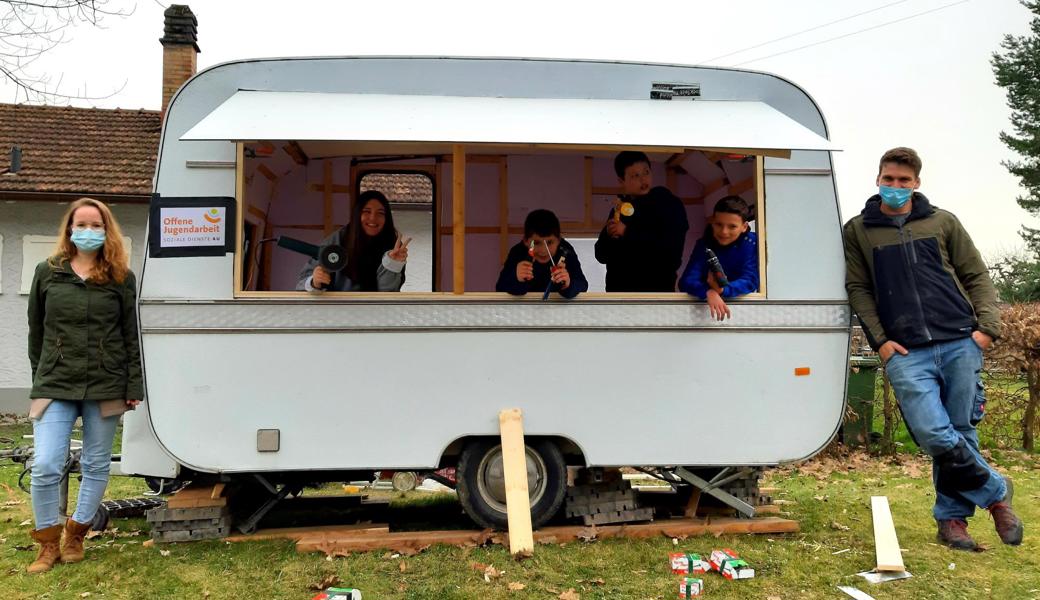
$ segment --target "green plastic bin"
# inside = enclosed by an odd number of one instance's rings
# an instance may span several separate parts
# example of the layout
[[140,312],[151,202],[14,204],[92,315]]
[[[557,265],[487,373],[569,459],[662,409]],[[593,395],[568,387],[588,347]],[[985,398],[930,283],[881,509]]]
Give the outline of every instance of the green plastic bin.
[[857,416],[853,418],[845,418],[843,426],[843,442],[848,446],[868,446],[872,429],[875,392],[875,384],[880,363],[880,358],[876,356],[851,356],[850,361],[850,371],[847,390],[849,403]]

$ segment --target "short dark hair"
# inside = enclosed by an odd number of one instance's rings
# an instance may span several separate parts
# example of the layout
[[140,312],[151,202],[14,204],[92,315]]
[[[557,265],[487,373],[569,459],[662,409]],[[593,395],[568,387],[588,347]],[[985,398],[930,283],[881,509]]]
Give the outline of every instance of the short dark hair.
[[731,195],[722,198],[714,205],[713,214],[720,213],[728,213],[738,215],[745,222],[750,221],[753,217],[751,206],[741,197],[735,195]]
[[915,150],[907,147],[896,147],[885,152],[881,158],[879,164],[879,176],[881,171],[886,163],[892,163],[906,166],[911,168],[914,172],[915,178],[919,178],[922,167],[922,163],[921,159]]
[[640,163],[646,163],[649,167],[651,163],[648,157],[644,152],[638,151],[622,151],[615,156],[614,163],[614,169],[616,174],[619,179],[624,179],[625,171],[629,166]]
[[529,213],[525,219],[524,226],[524,237],[529,238],[533,233],[544,237],[553,236],[561,237],[561,227],[560,222],[556,215],[551,211],[546,209],[535,209]]

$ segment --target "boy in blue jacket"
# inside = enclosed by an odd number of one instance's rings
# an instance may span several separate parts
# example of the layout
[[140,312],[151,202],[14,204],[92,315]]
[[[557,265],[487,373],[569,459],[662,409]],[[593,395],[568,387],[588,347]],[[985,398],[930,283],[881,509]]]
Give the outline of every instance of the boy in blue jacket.
[[523,240],[510,249],[496,286],[496,291],[524,296],[528,291],[543,292],[547,289],[558,292],[563,298],[570,299],[587,290],[588,285],[576,253],[571,245],[562,239],[560,222],[553,212],[543,209],[535,209],[525,219]]
[[[747,202],[738,196],[727,196],[717,202],[714,209],[711,227],[696,244],[689,259],[686,269],[679,282],[679,290],[707,301],[712,317],[720,321],[732,315],[724,299],[747,294],[758,290],[759,278],[757,235],[749,230],[748,221],[751,216],[751,209]],[[711,258],[713,253],[717,261]]]

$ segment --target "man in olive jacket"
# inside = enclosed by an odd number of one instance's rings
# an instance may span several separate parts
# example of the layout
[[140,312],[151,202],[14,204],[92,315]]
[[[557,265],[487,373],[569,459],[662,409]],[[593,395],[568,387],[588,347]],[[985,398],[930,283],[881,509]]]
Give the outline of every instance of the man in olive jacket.
[[974,514],[976,506],[990,510],[998,533],[1004,544],[1018,545],[1022,541],[1023,525],[1011,509],[1011,483],[991,468],[979,452],[976,426],[983,417],[985,398],[981,378],[982,354],[1000,334],[1000,320],[995,290],[982,259],[964,228],[953,214],[933,206],[925,196],[915,191],[920,185],[921,160],[912,148],[894,148],[881,157],[877,182],[879,193],[868,199],[862,213],[845,224],[846,290],[871,346],[879,352],[911,436],[933,459],[933,480],[937,495],[932,513],[937,521],[939,541],[955,549],[974,550],[977,545],[967,531],[967,519]]

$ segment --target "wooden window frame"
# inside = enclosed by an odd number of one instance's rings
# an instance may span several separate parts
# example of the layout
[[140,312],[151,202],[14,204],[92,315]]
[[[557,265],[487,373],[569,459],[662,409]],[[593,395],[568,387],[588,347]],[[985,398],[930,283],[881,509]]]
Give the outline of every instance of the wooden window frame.
[[[500,164],[500,223],[491,233],[498,232],[503,240],[518,228],[507,223],[508,215],[501,209],[508,206],[505,159],[509,153],[499,155],[469,154],[464,144],[453,144],[451,155],[438,158],[433,166],[409,166],[407,170],[429,174],[433,181],[434,244],[434,288],[440,282],[441,206],[442,197],[438,171],[443,162],[451,162],[453,195],[451,232],[453,245],[452,290],[433,292],[326,292],[318,295],[296,290],[256,291],[243,289],[244,256],[241,251],[246,209],[245,198],[244,143],[236,143],[236,162],[237,244],[234,260],[234,297],[262,299],[303,299],[341,303],[346,300],[359,302],[414,301],[496,301],[501,302],[542,301],[538,294],[517,297],[501,292],[463,292],[465,281],[465,236],[467,232],[465,217],[465,178],[467,161],[486,162],[493,160]],[[767,151],[740,149],[687,148],[677,150],[681,153],[699,151],[740,153],[756,157],[754,171],[756,231],[758,237],[759,291],[740,296],[741,300],[764,300],[768,298],[767,275],[767,212],[765,204],[765,156],[782,156],[784,151]],[[594,292],[581,294],[577,300],[584,302],[612,302],[620,300],[646,302],[689,302],[689,295],[679,292],[645,293]],[[592,187],[591,157],[585,156],[586,204],[584,222],[561,223],[565,229],[569,226],[590,227],[591,223],[591,197],[597,188]],[[614,152],[632,148],[558,145],[536,145],[540,148],[553,148],[565,153],[595,150]],[[350,189],[356,190],[360,184],[358,169],[351,165]],[[499,252],[508,250],[503,241]],[[643,149],[658,153],[662,149]],[[385,170],[385,165],[373,171]],[[486,144],[478,149],[486,150]]]

